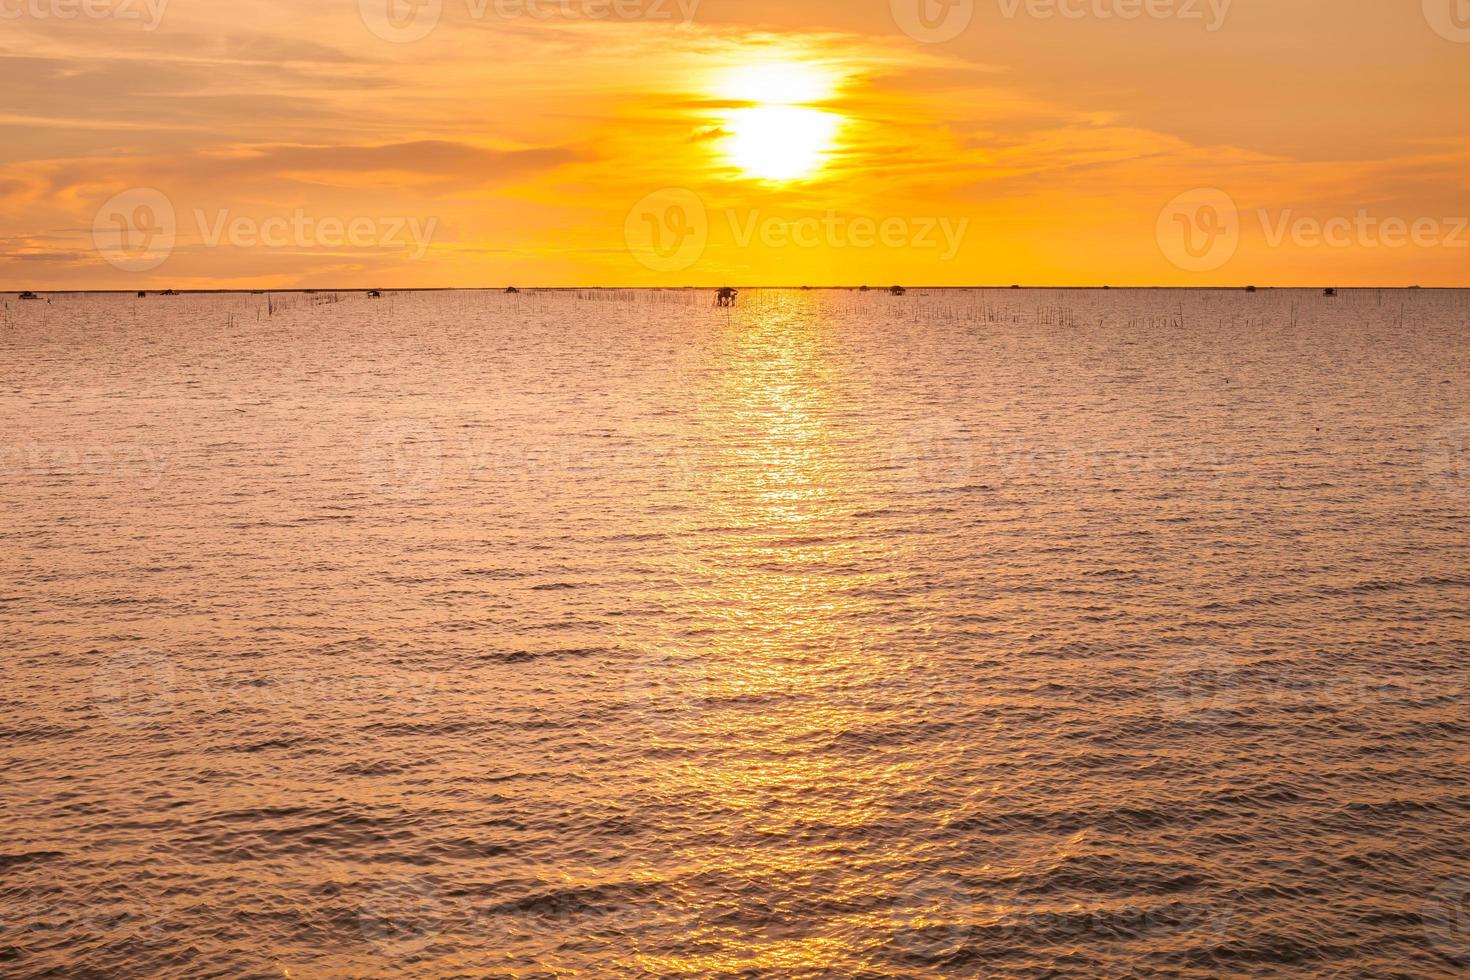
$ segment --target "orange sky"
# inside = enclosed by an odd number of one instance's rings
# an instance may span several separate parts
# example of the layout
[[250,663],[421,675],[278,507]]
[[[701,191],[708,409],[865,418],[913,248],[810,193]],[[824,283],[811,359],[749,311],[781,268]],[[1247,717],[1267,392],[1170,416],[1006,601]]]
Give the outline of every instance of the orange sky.
[[0,287],[125,289],[326,286],[841,284],[1470,284],[1470,114],[1463,105],[1470,62],[1470,2],[1458,0],[430,0],[0,0],[5,140],[0,148]]

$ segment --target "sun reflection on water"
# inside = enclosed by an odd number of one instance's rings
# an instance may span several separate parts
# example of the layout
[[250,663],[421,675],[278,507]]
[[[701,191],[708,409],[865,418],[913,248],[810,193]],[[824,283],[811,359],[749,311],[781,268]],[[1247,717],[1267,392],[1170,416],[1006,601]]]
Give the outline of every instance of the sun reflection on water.
[[[640,959],[640,967],[654,973],[720,974],[726,971],[818,969],[891,928],[892,909],[854,904],[854,896],[881,893],[895,857],[871,831],[923,775],[903,753],[867,751],[865,744],[894,701],[894,664],[865,642],[861,623],[881,613],[872,593],[891,573],[891,546],[850,532],[852,507],[875,492],[845,449],[840,411],[842,378],[823,349],[829,341],[820,318],[791,316],[777,306],[742,308],[711,352],[697,404],[701,432],[697,468],[705,477],[694,494],[700,527],[721,529],[722,547],[706,552],[685,580],[702,584],[687,600],[719,624],[687,639],[704,663],[697,710],[685,711],[680,729],[665,732],[661,796],[695,795],[722,832],[680,859],[691,877],[733,879],[740,895],[802,895],[802,908],[750,907],[749,897],[732,897],[729,908],[697,904],[685,909],[692,940],[709,937],[723,953],[704,959]],[[817,905],[840,911],[823,924],[803,921]]]

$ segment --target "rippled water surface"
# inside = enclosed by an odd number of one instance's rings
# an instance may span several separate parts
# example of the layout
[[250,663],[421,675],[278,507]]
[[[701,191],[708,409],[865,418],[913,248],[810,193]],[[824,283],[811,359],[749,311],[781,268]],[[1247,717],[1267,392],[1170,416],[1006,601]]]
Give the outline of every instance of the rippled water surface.
[[713,310],[708,292],[59,297],[0,308],[0,700],[0,974],[181,977],[809,977],[1454,976],[1470,958],[1467,673],[1470,633],[1470,294],[1451,292],[1115,292],[746,292],[736,310]]

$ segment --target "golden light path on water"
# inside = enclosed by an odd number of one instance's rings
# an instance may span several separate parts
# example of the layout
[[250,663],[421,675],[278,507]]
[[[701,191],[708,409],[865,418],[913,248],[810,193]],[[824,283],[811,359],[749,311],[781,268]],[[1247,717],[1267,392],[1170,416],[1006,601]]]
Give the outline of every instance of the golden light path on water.
[[[963,931],[972,904],[915,898],[914,908],[866,904],[860,897],[881,894],[901,864],[942,859],[943,846],[915,844],[901,855],[865,831],[881,824],[893,800],[921,791],[935,768],[948,768],[944,750],[910,757],[824,751],[872,727],[875,713],[912,694],[914,715],[896,724],[920,724],[925,691],[905,681],[931,667],[911,656],[900,663],[866,643],[861,624],[883,618],[875,594],[905,560],[903,550],[880,538],[840,533],[855,508],[875,496],[871,459],[855,454],[839,389],[853,385],[826,356],[830,338],[824,325],[779,306],[748,315],[729,325],[696,398],[703,454],[690,468],[709,477],[697,488],[700,524],[724,529],[729,544],[687,571],[709,585],[683,598],[710,622],[685,641],[691,659],[671,696],[682,702],[666,732],[667,744],[709,747],[712,756],[660,768],[668,799],[695,797],[730,818],[703,850],[684,854],[690,875],[732,878],[771,903],[752,910],[749,898],[735,899],[728,910],[691,896],[689,908],[672,910],[697,922],[690,946],[716,950],[704,956],[640,956],[636,964],[653,975],[732,975],[743,971],[800,973],[862,958],[864,945],[900,929]],[[837,911],[817,931],[798,926],[813,902]],[[750,942],[748,919],[761,919],[759,942]]]

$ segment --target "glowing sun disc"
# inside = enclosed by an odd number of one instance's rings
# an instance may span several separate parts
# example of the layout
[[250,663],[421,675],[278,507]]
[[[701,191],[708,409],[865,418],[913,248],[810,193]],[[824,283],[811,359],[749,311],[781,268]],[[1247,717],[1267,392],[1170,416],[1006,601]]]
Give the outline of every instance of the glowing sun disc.
[[819,170],[832,146],[839,124],[838,117],[817,109],[786,105],[766,105],[733,111],[728,121],[730,133],[728,152],[733,163],[748,176],[768,180],[791,180],[808,176]]

